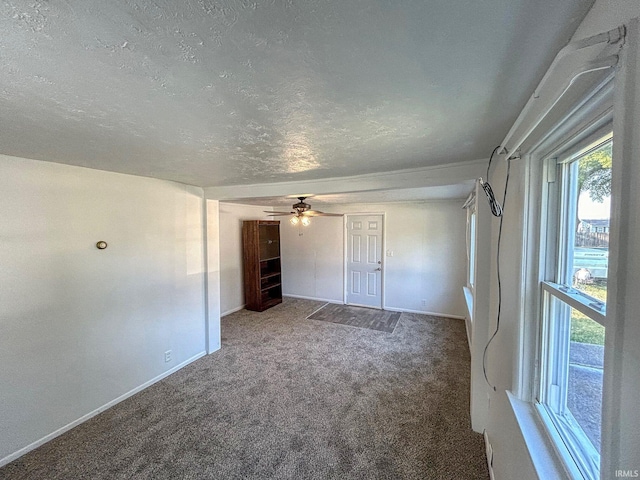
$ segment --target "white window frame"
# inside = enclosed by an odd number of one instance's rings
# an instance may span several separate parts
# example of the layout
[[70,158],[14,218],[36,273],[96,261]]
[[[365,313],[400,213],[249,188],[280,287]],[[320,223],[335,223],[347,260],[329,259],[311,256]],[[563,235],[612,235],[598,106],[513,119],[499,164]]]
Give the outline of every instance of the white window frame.
[[475,287],[476,269],[477,232],[477,217],[476,204],[474,200],[473,204],[467,210],[467,237],[468,241],[467,254],[468,258],[467,279],[467,285],[472,291]]
[[[568,225],[576,219],[577,197],[578,193],[574,183],[577,177],[577,159],[611,141],[612,126],[609,112],[603,125],[602,118],[563,143],[562,147],[544,157],[542,174],[540,242],[539,256],[540,278],[540,304],[538,324],[539,334],[535,368],[536,382],[532,390],[534,403],[543,425],[571,478],[594,480],[600,477],[600,455],[566,406],[567,391],[561,387],[567,384],[568,364],[569,308],[574,308],[606,328],[606,305],[585,293],[571,288],[573,272],[568,267],[568,260],[573,254],[572,230]],[[557,309],[566,309],[568,313],[558,314]]]
[[[548,169],[557,168],[556,174],[548,175],[545,184],[547,199],[545,207],[549,221],[555,216],[555,230],[552,226],[546,233],[546,248],[540,253],[547,258],[544,278],[552,275],[556,282],[546,281],[541,282],[541,294],[543,305],[541,312],[542,332],[540,356],[540,378],[537,407],[547,429],[558,435],[571,456],[571,468],[574,464],[583,478],[594,480],[599,477],[600,454],[593,446],[567,406],[567,390],[569,363],[570,308],[574,308],[606,328],[606,305],[581,291],[571,288],[573,273],[568,260],[573,257],[574,233],[572,226],[577,214],[577,202],[579,193],[577,189],[578,159],[612,141],[612,136],[610,132],[603,136],[599,130],[581,141],[568,143],[572,146],[562,156],[551,155],[546,161]],[[607,124],[606,129],[613,128]]]
[[475,314],[475,284],[477,265],[477,219],[478,215],[477,210],[477,184],[476,184],[462,207],[466,210],[466,252],[467,256],[466,283],[463,287],[463,292],[468,312],[465,323],[469,345],[471,349],[473,334],[473,326]]

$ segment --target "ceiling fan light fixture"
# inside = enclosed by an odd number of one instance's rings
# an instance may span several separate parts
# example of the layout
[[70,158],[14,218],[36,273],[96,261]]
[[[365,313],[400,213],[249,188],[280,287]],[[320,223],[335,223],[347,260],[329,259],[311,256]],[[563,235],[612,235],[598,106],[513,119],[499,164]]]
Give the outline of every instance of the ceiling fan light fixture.
[[265,211],[270,217],[275,216],[287,216],[293,214],[293,217],[290,218],[290,223],[295,226],[297,225],[308,226],[311,224],[310,217],[328,216],[340,217],[344,214],[332,213],[326,213],[319,211],[311,210],[311,205],[304,202],[306,197],[298,197],[299,202],[292,205],[292,211],[287,212],[281,211]]

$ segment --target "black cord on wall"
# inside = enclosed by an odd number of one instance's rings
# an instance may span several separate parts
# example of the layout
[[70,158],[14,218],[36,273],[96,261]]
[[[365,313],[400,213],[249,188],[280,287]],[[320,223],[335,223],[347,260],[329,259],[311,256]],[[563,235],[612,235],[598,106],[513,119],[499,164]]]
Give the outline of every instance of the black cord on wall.
[[505,182],[505,186],[503,194],[502,205],[498,203],[488,182],[489,172],[493,156],[501,146],[497,146],[493,151],[490,157],[487,169],[487,181],[481,183],[486,195],[493,215],[500,218],[496,252],[496,267],[498,287],[498,303],[496,329],[484,348],[483,357],[483,372],[486,383],[496,392],[496,387],[492,385],[488,378],[486,368],[486,357],[489,346],[496,336],[500,328],[502,293],[502,287],[500,271],[500,252],[503,222],[504,217],[503,214],[507,196],[510,173],[510,158],[507,159],[507,169]]
[[489,183],[489,177],[491,164],[494,156],[500,147],[500,145],[495,147],[489,159],[486,176],[486,182],[481,177],[480,182],[483,189],[488,200],[491,211],[492,214],[497,217],[501,217],[503,208],[496,200],[492,189]]

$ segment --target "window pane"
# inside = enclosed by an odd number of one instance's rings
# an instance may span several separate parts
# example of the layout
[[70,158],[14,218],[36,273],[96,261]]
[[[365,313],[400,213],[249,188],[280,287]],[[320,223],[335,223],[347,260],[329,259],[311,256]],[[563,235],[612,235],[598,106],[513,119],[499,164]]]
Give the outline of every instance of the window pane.
[[572,308],[571,315],[568,386],[567,393],[567,406],[580,426],[599,453],[601,442],[601,420],[604,344],[604,327]]
[[606,303],[609,242],[611,180],[612,142],[609,142],[597,149],[577,159],[577,182],[575,182],[577,204],[576,209],[577,214],[575,236],[572,261],[573,283],[574,287]]

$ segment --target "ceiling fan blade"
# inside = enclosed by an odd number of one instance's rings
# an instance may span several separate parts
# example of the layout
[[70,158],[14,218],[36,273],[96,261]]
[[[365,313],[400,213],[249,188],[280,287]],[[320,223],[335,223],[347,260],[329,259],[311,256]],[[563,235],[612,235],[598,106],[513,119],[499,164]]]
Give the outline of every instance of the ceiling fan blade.
[[318,216],[332,216],[341,217],[345,214],[331,213],[325,213],[320,211],[310,210],[309,210],[304,212],[303,213],[304,216],[312,216],[310,217]]
[[263,211],[269,215],[267,216],[279,216],[295,214],[297,212],[285,212],[267,211]]

